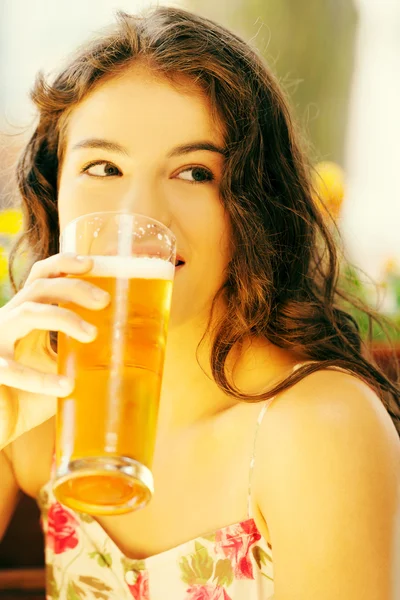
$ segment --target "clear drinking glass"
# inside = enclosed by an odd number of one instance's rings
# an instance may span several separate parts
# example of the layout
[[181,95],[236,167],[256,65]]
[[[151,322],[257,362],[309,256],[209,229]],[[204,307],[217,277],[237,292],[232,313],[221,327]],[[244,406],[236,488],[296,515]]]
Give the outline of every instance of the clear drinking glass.
[[152,460],[155,443],[157,419],[174,274],[176,246],[174,235],[163,224],[141,215],[111,212],[87,214],[67,224],[61,236],[60,251],[76,253],[93,258],[93,269],[80,278],[110,292],[111,303],[104,310],[94,311],[72,304],[62,304],[98,328],[98,336],[89,344],[81,343],[62,333],[58,333],[58,373],[75,379],[75,389],[68,397],[58,399],[56,443],[56,473],[53,485],[56,497],[64,504],[78,511],[94,514],[117,514],[141,508],[149,501],[153,493]]

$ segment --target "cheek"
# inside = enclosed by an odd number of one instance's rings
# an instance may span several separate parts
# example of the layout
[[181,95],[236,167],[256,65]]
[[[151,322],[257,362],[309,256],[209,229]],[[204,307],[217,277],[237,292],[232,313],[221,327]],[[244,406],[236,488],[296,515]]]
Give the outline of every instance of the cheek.
[[124,191],[119,180],[107,185],[103,185],[102,183],[80,175],[66,167],[60,178],[58,194],[58,206],[60,229],[62,230],[69,221],[84,215],[94,212],[116,210],[118,209],[119,199],[123,197]]
[[176,202],[170,202],[173,207],[173,219],[176,224],[195,255],[203,255],[217,259],[221,256],[225,257],[227,253],[229,244],[230,230],[229,220],[224,210],[217,192],[213,190],[210,194],[204,195],[194,200],[186,199]]
[[215,291],[221,286],[225,279],[225,271],[230,259],[230,226],[222,211],[218,215],[214,215],[208,220],[204,222],[204,227],[201,235],[197,230],[196,261],[201,269],[200,278],[205,289]]
[[204,316],[207,320],[212,300],[225,280],[225,271],[230,258],[230,226],[229,221],[218,198],[214,198],[208,203],[202,203],[186,205],[179,211],[174,211],[177,237],[183,243],[191,255],[188,264],[176,278],[174,288],[171,318],[174,326],[185,321],[190,316]]
[[86,212],[78,180],[77,174],[74,173],[69,165],[65,164],[62,169],[58,187],[58,207],[60,230],[62,231],[65,226],[72,220],[82,215]]
[[76,214],[74,198],[77,197],[73,188],[65,178],[61,177],[59,184],[58,191],[58,211],[59,219],[60,231],[62,231],[68,222],[75,218],[75,212]]

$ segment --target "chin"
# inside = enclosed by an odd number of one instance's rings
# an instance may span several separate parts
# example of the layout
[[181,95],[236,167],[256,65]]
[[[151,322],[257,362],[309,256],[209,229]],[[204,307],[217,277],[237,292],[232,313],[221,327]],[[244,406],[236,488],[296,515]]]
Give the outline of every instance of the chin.
[[[191,272],[187,270],[187,264],[175,270],[169,326],[170,330],[186,325],[190,325],[196,328],[200,326],[204,329],[207,325],[213,300],[218,288],[219,281],[215,285],[211,285],[210,274],[202,273],[194,279]],[[206,282],[207,287],[203,284]]]

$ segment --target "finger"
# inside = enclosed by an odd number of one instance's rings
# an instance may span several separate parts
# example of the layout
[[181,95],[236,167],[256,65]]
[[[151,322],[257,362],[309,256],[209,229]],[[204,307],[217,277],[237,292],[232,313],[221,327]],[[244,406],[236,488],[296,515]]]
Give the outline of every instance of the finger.
[[65,308],[32,302],[26,302],[13,310],[8,314],[6,331],[3,331],[2,340],[0,344],[0,348],[4,348],[2,354],[17,341],[30,333],[34,330],[53,331],[60,331],[83,343],[87,343],[93,341],[97,334],[97,328],[93,325],[84,320],[75,313]]
[[81,257],[72,253],[59,253],[43,260],[35,262],[32,267],[29,275],[24,285],[30,285],[35,279],[42,278],[59,277],[68,274],[82,274],[90,270],[94,264],[90,257]]
[[52,374],[40,372],[12,360],[6,359],[0,357],[0,385],[3,385],[32,393],[43,394],[51,396],[65,397],[73,391],[74,385],[74,381],[69,378]]
[[86,281],[76,278],[70,278],[60,277],[58,278],[46,279],[40,278],[35,280],[29,285],[24,287],[14,298],[12,302],[9,306],[14,307],[28,301],[44,303],[57,303],[70,302],[91,309],[100,309],[106,307],[110,300],[110,296],[108,292]]

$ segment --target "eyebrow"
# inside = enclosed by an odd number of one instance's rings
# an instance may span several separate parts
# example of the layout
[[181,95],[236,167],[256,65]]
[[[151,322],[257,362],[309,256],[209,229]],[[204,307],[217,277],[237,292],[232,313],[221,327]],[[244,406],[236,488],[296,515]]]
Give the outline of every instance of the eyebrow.
[[[188,154],[197,151],[207,151],[217,153],[226,156],[227,152],[225,148],[220,147],[208,141],[200,141],[182,145],[176,147],[168,154],[168,158]],[[129,156],[127,148],[115,142],[103,139],[95,138],[89,138],[79,142],[72,147],[72,151],[88,148],[102,149],[107,150],[112,152]]]
[[115,153],[122,154],[129,156],[128,150],[123,146],[117,143],[103,139],[95,138],[90,138],[81,141],[76,144],[72,147],[72,151],[89,148],[102,149],[110,151]]
[[219,147],[212,143],[207,141],[201,141],[199,142],[195,142],[178,146],[171,151],[168,155],[169,158],[186,154],[197,151],[208,151],[220,154],[226,157],[226,148]]

